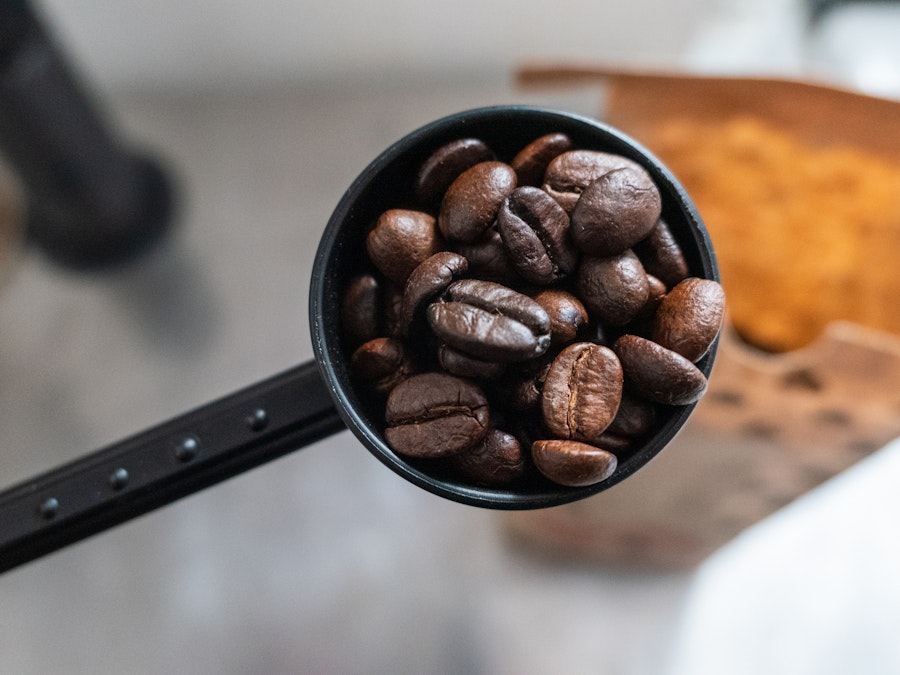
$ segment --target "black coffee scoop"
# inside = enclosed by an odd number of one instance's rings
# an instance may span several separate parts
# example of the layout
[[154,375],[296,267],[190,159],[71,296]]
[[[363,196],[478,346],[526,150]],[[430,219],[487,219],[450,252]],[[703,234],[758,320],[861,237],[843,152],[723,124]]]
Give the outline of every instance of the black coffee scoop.
[[[566,133],[578,147],[622,155],[640,164],[653,177],[662,197],[662,215],[682,250],[692,276],[719,281],[718,268],[707,231],[684,189],[657,159],[628,136],[593,119],[573,114],[527,106],[496,106],[457,113],[424,126],[391,145],[364,170],[344,194],[324,230],[312,270],[309,311],[315,359],[27,481],[0,493],[0,571],[5,571],[159,507],[346,428],[378,459],[409,481],[437,495],[471,506],[511,510],[544,508],[583,499],[615,485],[637,471],[661,450],[686,422],[695,404],[666,407],[655,431],[620,463],[611,477],[587,487],[566,487],[542,480],[526,481],[505,489],[479,487],[430,472],[392,450],[383,437],[384,419],[353,381],[340,327],[340,303],[349,278],[364,266],[366,232],[379,214],[396,205],[396,195],[408,189],[411,177],[436,147],[461,138],[480,138],[501,156],[509,156],[543,134]],[[716,344],[695,364],[706,377],[711,371],[716,349]]]

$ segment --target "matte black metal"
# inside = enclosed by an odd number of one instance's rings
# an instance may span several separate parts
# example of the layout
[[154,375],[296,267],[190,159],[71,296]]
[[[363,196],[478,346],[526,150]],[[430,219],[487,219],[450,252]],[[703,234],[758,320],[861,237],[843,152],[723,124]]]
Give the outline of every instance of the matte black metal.
[[29,3],[22,0],[0,0],[0,149],[24,185],[28,206],[28,232],[30,240],[57,262],[76,268],[91,268],[118,264],[144,252],[168,230],[173,212],[173,186],[156,160],[139,154],[120,143],[67,63]]
[[[410,193],[415,169],[434,149],[451,140],[475,136],[485,141],[501,156],[509,155],[541,134],[566,132],[578,146],[623,154],[641,164],[651,173],[663,197],[663,216],[680,244],[693,275],[719,280],[719,273],[710,238],[692,202],[668,169],[633,139],[595,120],[574,114],[526,106],[500,106],[467,111],[443,118],[409,134],[382,153],[360,175],[341,199],[323,233],[313,266],[309,302],[312,339],[317,361],[305,364],[0,493],[0,571],[4,571],[164,505],[347,427],[373,455],[407,480],[435,494],[464,504],[495,509],[536,509],[575,501],[609,488],[638,470],[660,452],[684,424],[695,406],[672,407],[655,434],[605,481],[585,488],[566,488],[540,478],[508,490],[479,488],[426,472],[392,451],[383,439],[382,410],[353,386],[348,369],[348,353],[342,341],[339,312],[346,279],[365,267],[364,234],[377,215]],[[716,344],[697,365],[707,376],[712,369]]]
[[[344,428],[315,364],[311,361],[211,403],[0,493],[0,573],[162,506],[311,443]],[[248,419],[257,419],[262,410],[267,421],[263,428],[248,423]],[[192,451],[183,455],[185,444]]]
[[[638,162],[650,173],[662,194],[663,216],[678,241],[695,276],[719,281],[719,271],[709,235],[694,204],[674,176],[655,156],[629,136],[594,119],[572,113],[524,105],[484,107],[453,114],[415,130],[384,151],[356,179],[339,202],[323,234],[314,263],[310,293],[310,320],[314,349],[325,380],[330,383],[336,406],[348,427],[377,458],[406,479],[435,494],[469,505],[505,510],[542,508],[580,500],[610,487],[634,473],[662,450],[686,422],[695,405],[671,407],[660,422],[659,429],[637,452],[620,462],[613,476],[595,485],[579,488],[564,487],[539,478],[514,488],[494,489],[476,487],[422,470],[421,466],[394,452],[384,440],[383,411],[352,383],[348,370],[346,346],[341,341],[339,309],[346,280],[368,266],[364,235],[380,213],[389,208],[414,204],[412,183],[418,167],[437,148],[453,139],[477,137],[487,143],[500,158],[510,158],[526,144],[545,133],[566,132],[578,147],[617,153]],[[705,375],[710,375],[717,344],[697,364]]]

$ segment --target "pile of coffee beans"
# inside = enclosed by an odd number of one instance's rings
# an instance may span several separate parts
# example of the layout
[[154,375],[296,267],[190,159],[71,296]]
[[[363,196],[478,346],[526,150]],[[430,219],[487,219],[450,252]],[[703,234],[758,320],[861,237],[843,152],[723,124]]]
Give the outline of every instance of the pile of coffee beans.
[[718,282],[693,276],[678,243],[662,217],[662,197],[650,174],[640,164],[617,154],[579,148],[562,132],[537,137],[512,157],[501,158],[479,138],[462,138],[435,149],[412,178],[409,198],[380,214],[367,233],[365,246],[371,266],[347,281],[342,300],[342,330],[353,378],[383,410],[385,440],[395,452],[422,467],[474,485],[501,488],[537,479],[575,488],[602,482],[657,429],[663,407],[693,404],[706,392],[706,377],[695,364],[707,353],[721,328],[725,298]]

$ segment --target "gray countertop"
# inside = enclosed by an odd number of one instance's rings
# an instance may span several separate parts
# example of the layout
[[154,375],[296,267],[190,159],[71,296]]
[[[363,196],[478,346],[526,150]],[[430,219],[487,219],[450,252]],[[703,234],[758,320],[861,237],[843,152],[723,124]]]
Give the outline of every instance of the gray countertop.
[[[375,460],[345,431],[305,449],[0,577],[0,672],[21,674],[188,673],[353,673],[628,674],[756,672],[820,673],[821,659],[802,661],[823,638],[862,620],[867,641],[855,645],[877,660],[864,672],[888,672],[898,656],[877,627],[897,625],[897,595],[873,593],[899,559],[895,536],[869,552],[873,527],[884,527],[897,512],[892,491],[860,488],[871,501],[847,500],[888,515],[868,522],[863,514],[833,530],[854,546],[841,560],[835,540],[821,545],[834,511],[817,512],[828,496],[800,500],[768,535],[765,524],[696,571],[662,573],[594,567],[535,555],[506,540],[501,515],[444,501],[408,484]],[[308,276],[320,231],[347,184],[385,146],[426,121],[476,105],[510,102],[542,103],[590,114],[598,109],[597,91],[522,93],[501,78],[400,82],[235,94],[123,96],[109,103],[114,117],[125,135],[159,152],[183,188],[180,216],[174,236],[144,260],[117,272],[95,275],[67,273],[30,250],[0,295],[0,478],[7,485],[313,357],[306,313]],[[758,647],[772,616],[794,616],[801,627],[775,651],[748,648],[743,633]],[[838,615],[822,633],[807,611],[817,592],[834,599],[838,588],[859,601],[825,605]],[[853,475],[890,479],[898,471],[895,460]],[[856,596],[850,571],[866,559],[869,584]],[[817,551],[831,560],[828,574],[813,578],[806,572]],[[834,665],[856,653],[834,638]],[[766,568],[773,546],[792,562]],[[820,533],[820,538],[792,536],[788,527]],[[790,654],[792,669],[778,670],[778,654]],[[728,670],[736,658],[758,670]],[[805,580],[806,594],[785,592]],[[770,602],[747,602],[757,591]]]

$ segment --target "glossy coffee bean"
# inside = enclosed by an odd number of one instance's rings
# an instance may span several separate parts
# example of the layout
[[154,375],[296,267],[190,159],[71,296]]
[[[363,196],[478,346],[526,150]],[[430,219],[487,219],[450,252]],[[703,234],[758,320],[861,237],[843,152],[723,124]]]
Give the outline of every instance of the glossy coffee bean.
[[573,294],[563,290],[555,289],[547,289],[534,296],[534,300],[546,311],[550,319],[551,329],[551,343],[558,345],[562,345],[575,341],[588,324],[588,313],[582,302]]
[[404,287],[389,281],[385,283],[383,302],[383,321],[385,333],[389,336],[394,337],[400,337],[402,334],[401,323],[402,305],[404,293]]
[[660,218],[645,239],[640,242],[633,247],[635,252],[641,260],[646,271],[662,280],[668,288],[672,288],[678,283],[689,276],[688,264],[678,243],[666,222]]
[[453,141],[437,149],[421,166],[416,177],[414,190],[417,198],[423,205],[430,206],[438,204],[449,186],[462,173],[476,164],[494,159],[494,153],[483,141],[473,138],[466,138]]
[[423,163],[398,204],[419,204],[423,211],[389,210],[374,224],[366,247],[377,272],[358,275],[347,284],[340,313],[351,373],[377,404],[385,401],[386,441],[400,454],[433,459],[428,464],[444,478],[501,489],[523,480],[529,464],[561,485],[590,485],[609,477],[623,458],[630,457],[668,416],[663,406],[693,402],[705,391],[705,376],[680,353],[707,351],[721,321],[711,289],[675,288],[688,277],[688,265],[669,227],[659,216],[659,192],[640,165],[622,156],[591,150],[575,150],[565,134],[547,134],[525,145],[514,158],[497,157],[480,140],[468,138],[442,145]]
[[659,279],[653,275],[647,274],[648,288],[648,298],[644,305],[637,313],[633,319],[628,323],[628,332],[633,333],[647,337],[652,337],[653,327],[657,310],[660,304],[667,293],[667,289],[664,283]]
[[407,456],[429,458],[453,455],[480,442],[485,436],[489,427],[489,413],[488,402],[482,390],[473,382],[442,373],[432,372],[412,376],[399,384],[391,391],[387,401],[385,414],[387,425],[385,436],[388,443],[396,452]]
[[494,361],[487,361],[473,357],[447,345],[440,345],[438,351],[438,361],[443,370],[455,376],[477,379],[490,379],[500,376],[505,369],[505,364]]
[[434,217],[424,212],[404,209],[391,209],[380,215],[367,237],[366,248],[370,258],[377,268],[389,279],[402,285],[414,268],[428,257],[445,248],[444,242],[437,228]]
[[544,353],[550,345],[550,320],[545,310],[531,298],[502,285],[482,280],[464,279],[452,283],[443,296],[428,307],[427,319],[434,333],[447,344],[465,353],[487,361],[511,362],[534,358]]
[[522,281],[511,262],[499,233],[495,228],[491,228],[480,238],[472,242],[458,242],[454,244],[453,250],[466,258],[468,262],[470,276],[481,279],[495,282],[510,286]]
[[653,339],[657,343],[680,354],[691,361],[696,362],[706,354],[721,329],[725,310],[725,296],[721,285],[711,280],[696,278],[688,278],[674,287],[661,302],[656,314]]
[[576,277],[577,293],[593,319],[614,327],[623,326],[632,320],[645,305],[649,297],[650,289],[646,274],[637,256],[630,249],[616,256],[608,257],[582,256]]
[[584,190],[593,182],[609,172],[627,167],[632,168],[640,168],[637,163],[619,155],[590,150],[579,149],[562,153],[552,160],[546,170],[542,187],[550,195],[559,202],[566,212],[571,212]]
[[653,429],[657,420],[657,407],[650,402],[624,391],[616,416],[605,431],[627,439],[639,439],[648,435]]
[[532,457],[535,465],[541,473],[555,483],[570,487],[582,487],[596,484],[612,476],[617,466],[617,459],[614,454],[606,450],[581,442],[569,440],[552,439],[535,441],[532,446]]
[[350,363],[352,375],[358,380],[363,381],[375,391],[381,394],[386,394],[402,381],[413,374],[414,368],[402,342],[396,338],[382,337],[373,339],[364,343],[353,352]]
[[642,167],[620,169],[608,173],[594,181],[585,188],[571,212],[571,235],[573,243],[584,253],[597,256],[610,256],[619,254],[647,237],[659,219],[661,211],[661,196],[651,177]]
[[501,399],[512,411],[521,412],[538,410],[541,403],[541,399],[544,383],[552,361],[548,354],[515,368],[510,369],[497,387]]
[[562,133],[553,133],[539,137],[524,147],[511,161],[512,168],[516,171],[519,186],[542,186],[547,167],[551,161],[564,152],[574,149],[574,143],[568,136]]
[[555,358],[550,367],[543,386],[541,410],[546,427],[555,437],[592,442],[596,441],[613,420],[621,402],[623,382],[623,369],[616,354],[607,347],[586,342],[569,345]]
[[355,347],[382,334],[383,301],[382,284],[372,274],[362,274],[351,279],[348,283],[341,303],[341,325],[347,341]]
[[701,371],[689,360],[679,354],[648,339],[633,335],[624,335],[615,342],[613,349],[620,359],[624,373],[626,387],[632,392],[649,400],[667,405],[686,405],[698,401],[706,390],[707,380]]
[[441,203],[438,224],[440,230],[447,239],[453,241],[471,242],[482,236],[493,223],[503,201],[516,187],[516,173],[508,164],[492,161],[479,163],[462,173],[448,188]]
[[498,429],[490,429],[480,443],[451,457],[452,466],[461,476],[475,484],[486,487],[502,487],[512,484],[524,475],[526,466],[525,455],[518,439],[513,435]]
[[441,293],[455,280],[467,271],[468,264],[466,259],[457,253],[443,251],[433,255],[417,266],[410,275],[405,286],[400,311],[400,333],[406,336],[416,318],[424,313],[426,305],[435,297]]
[[497,218],[497,227],[511,263],[522,278],[534,284],[547,285],[564,278],[573,272],[577,264],[578,254],[569,236],[569,217],[560,205],[544,191],[535,187],[521,187],[513,191],[502,203]]

